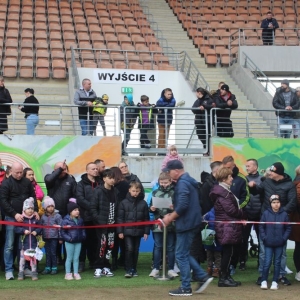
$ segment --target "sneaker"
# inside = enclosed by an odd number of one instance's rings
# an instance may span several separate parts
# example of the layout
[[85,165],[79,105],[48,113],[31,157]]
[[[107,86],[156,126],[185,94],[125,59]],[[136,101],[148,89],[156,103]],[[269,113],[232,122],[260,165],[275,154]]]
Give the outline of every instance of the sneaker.
[[245,262],[240,262],[239,269],[239,270],[244,271],[246,269],[246,265]]
[[159,270],[158,270],[154,268],[149,275],[149,277],[157,277],[159,274]]
[[179,289],[169,291],[169,295],[174,296],[192,296],[192,290],[191,288],[185,289],[181,287],[177,288]]
[[207,275],[206,277],[198,281],[198,286],[195,291],[195,293],[200,293],[204,291],[213,280],[213,277],[211,277]]
[[77,280],[81,280],[81,277],[79,273],[74,273],[74,279]]
[[285,270],[287,274],[292,274],[293,272],[294,271],[290,270],[286,265]]
[[173,269],[176,273],[180,273],[180,271],[177,265],[177,264],[176,262]]
[[19,272],[18,275],[18,280],[24,280],[24,272]]
[[111,277],[115,275],[109,270],[111,269],[108,268],[103,268],[101,272],[101,275],[103,275],[107,277]]
[[138,277],[138,275],[137,270],[133,269],[132,268],[131,273],[133,277]]
[[65,280],[73,280],[74,279],[72,275],[72,273],[66,273],[65,278]]
[[235,274],[236,270],[234,266],[232,265],[230,265],[230,275],[233,276]]
[[101,274],[102,270],[100,269],[96,269],[94,273],[94,278],[100,278],[101,276]]
[[173,270],[169,270],[168,272],[168,276],[171,277],[178,277],[179,275]]
[[133,276],[131,272],[129,271],[125,273],[124,277],[127,278],[132,278]]
[[57,268],[52,268],[50,275],[51,274],[52,275],[56,275],[58,272]]
[[261,289],[266,290],[268,289],[267,283],[268,282],[264,280],[264,281],[261,282]]
[[261,275],[260,278],[259,276],[256,282],[257,285],[261,285],[262,279]]
[[282,276],[279,280],[283,285],[287,286],[291,285],[291,283],[287,278],[283,276],[283,278]]
[[151,148],[151,144],[145,144],[145,148],[150,149]]
[[25,268],[24,272],[24,276],[28,277],[32,277],[32,271],[30,269],[26,268]]
[[38,280],[38,273],[36,272],[32,272],[32,280],[34,281]]
[[273,290],[278,290],[278,286],[277,282],[273,281],[271,286],[270,289]]
[[297,281],[300,281],[300,271],[296,273],[295,278]]
[[14,278],[14,276],[12,272],[10,271],[5,273],[6,280],[13,280]]
[[46,275],[51,274],[51,269],[49,268],[50,269],[45,268],[41,273],[42,275]]

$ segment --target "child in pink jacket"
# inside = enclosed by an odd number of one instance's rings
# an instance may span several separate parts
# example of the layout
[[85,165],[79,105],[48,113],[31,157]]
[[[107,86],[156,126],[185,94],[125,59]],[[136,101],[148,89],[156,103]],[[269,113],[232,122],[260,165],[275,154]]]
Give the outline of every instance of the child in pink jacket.
[[168,147],[168,152],[164,159],[162,164],[161,169],[164,169],[169,161],[174,160],[178,160],[183,163],[183,161],[179,155],[177,149],[176,145],[172,145]]

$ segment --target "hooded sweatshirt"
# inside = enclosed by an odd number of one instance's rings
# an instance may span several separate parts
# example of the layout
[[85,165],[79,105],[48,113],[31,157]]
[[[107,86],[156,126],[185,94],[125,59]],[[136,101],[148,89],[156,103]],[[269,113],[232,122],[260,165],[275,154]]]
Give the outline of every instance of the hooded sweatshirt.
[[[133,101],[132,97],[127,96],[127,97],[129,104],[128,106],[125,101],[125,99],[122,103],[120,109],[121,128],[122,129],[124,129],[124,124],[126,128],[133,128],[134,124],[135,125],[138,114],[138,111]],[[124,112],[126,115],[126,120],[124,120]],[[125,108],[126,106],[126,110]]]

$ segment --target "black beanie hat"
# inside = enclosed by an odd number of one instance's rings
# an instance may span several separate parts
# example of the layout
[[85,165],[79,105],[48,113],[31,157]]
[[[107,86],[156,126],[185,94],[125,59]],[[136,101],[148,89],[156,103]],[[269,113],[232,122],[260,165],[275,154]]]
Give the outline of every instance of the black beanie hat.
[[275,173],[279,175],[284,175],[284,167],[281,162],[275,162],[277,163],[272,163],[274,164],[270,167],[270,171]]
[[72,198],[68,201],[70,201],[67,205],[67,210],[69,214],[74,210],[74,209],[79,208],[79,207],[76,202],[76,199]]
[[220,89],[222,90],[226,90],[224,91],[229,92],[229,86],[225,84],[223,85],[222,85]]

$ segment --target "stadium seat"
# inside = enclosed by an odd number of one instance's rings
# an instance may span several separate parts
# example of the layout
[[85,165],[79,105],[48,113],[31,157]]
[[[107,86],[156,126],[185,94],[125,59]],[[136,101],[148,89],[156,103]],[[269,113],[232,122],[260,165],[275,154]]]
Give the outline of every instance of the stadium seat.
[[31,59],[21,59],[20,64],[20,77],[25,78],[33,78],[33,60]]
[[50,74],[49,73],[49,61],[46,59],[41,58],[36,60],[36,77],[39,78],[49,78]]
[[15,58],[6,58],[3,62],[3,76],[6,77],[16,77],[17,75],[17,59]]
[[54,60],[52,63],[52,78],[57,79],[62,79],[66,78],[66,66],[64,60]]

